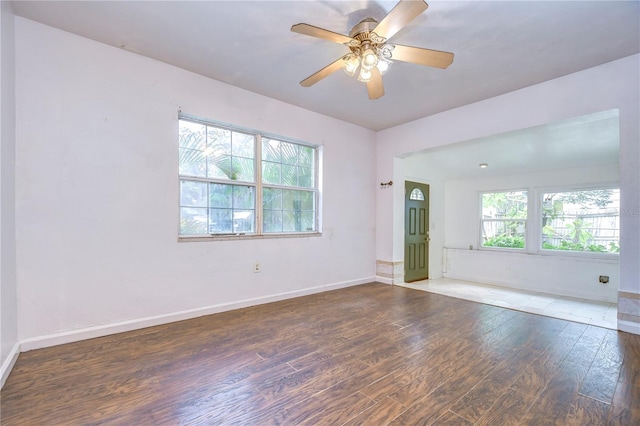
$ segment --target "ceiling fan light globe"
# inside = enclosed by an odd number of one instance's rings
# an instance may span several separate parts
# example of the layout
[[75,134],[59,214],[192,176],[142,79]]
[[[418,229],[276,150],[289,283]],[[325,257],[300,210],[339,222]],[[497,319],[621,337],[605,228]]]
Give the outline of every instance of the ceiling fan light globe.
[[347,75],[352,76],[354,76],[360,64],[360,60],[358,56],[354,54],[351,54],[346,56],[344,60],[344,65],[343,69]]
[[363,67],[361,67],[360,72],[358,78],[359,81],[367,83],[371,80],[372,74],[371,70]]
[[368,49],[364,51],[362,55],[361,66],[367,70],[370,70],[374,68],[377,64],[379,60],[378,61],[378,56],[374,50],[370,49]]
[[392,45],[387,44],[379,48],[380,52],[380,56],[386,59],[391,59],[392,57],[392,52],[395,47],[396,46]]
[[384,75],[392,64],[393,62],[384,58],[380,58],[380,59],[377,64],[377,67],[380,72],[381,75]]

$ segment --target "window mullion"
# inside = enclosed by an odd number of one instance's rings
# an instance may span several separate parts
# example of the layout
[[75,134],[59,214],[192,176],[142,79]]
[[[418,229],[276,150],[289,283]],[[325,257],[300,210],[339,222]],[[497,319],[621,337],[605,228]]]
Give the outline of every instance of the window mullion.
[[262,134],[256,134],[256,145],[254,153],[255,163],[255,171],[256,187],[255,204],[256,235],[263,235],[263,222],[262,218],[263,214],[263,207],[262,200],[263,196],[262,185]]
[[540,213],[541,205],[541,196],[537,189],[528,191],[528,210],[526,226],[526,239],[525,248],[527,253],[538,253],[541,248],[541,239],[540,232],[541,234],[542,221]]

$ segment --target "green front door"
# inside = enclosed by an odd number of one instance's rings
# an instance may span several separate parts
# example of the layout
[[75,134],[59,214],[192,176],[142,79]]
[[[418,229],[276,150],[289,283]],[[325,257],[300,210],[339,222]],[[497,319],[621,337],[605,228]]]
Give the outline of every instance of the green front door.
[[429,185],[406,181],[405,184],[405,236],[404,247],[405,251],[404,260],[405,277],[404,281],[409,282],[427,279],[428,275],[429,227]]

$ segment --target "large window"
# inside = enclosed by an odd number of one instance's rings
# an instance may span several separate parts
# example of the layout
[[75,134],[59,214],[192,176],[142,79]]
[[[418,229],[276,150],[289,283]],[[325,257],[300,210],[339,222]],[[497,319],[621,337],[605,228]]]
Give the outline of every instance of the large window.
[[180,236],[256,235],[282,233],[313,233],[318,231],[318,188],[316,175],[318,156],[318,148],[262,135],[258,133],[228,128],[211,123],[180,117],[179,125]]
[[513,191],[511,192],[494,192],[481,194],[481,243],[482,247],[493,247],[523,249],[525,247],[527,218],[527,191]]
[[487,192],[481,193],[480,246],[484,248],[498,248],[519,249],[531,253],[551,254],[587,253],[591,256],[611,256],[620,252],[620,192],[618,188],[601,187],[592,189],[568,189],[542,190],[530,187],[529,191]]
[[620,216],[619,205],[619,189],[597,189],[590,190],[555,192],[547,192],[542,194],[542,210],[541,245],[543,250],[554,250],[580,252],[619,253],[619,220]]

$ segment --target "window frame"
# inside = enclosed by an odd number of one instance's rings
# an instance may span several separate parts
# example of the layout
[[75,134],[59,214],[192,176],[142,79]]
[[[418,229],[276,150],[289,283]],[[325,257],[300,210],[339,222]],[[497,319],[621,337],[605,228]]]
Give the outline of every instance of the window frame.
[[[322,206],[322,174],[320,169],[322,165],[322,146],[296,140],[278,135],[219,122],[179,112],[177,119],[176,131],[179,132],[181,120],[239,133],[249,134],[254,137],[254,156],[253,160],[254,176],[254,181],[246,181],[185,175],[180,173],[179,159],[180,151],[179,134],[174,140],[178,141],[177,146],[178,161],[177,167],[178,201],[177,205],[178,209],[177,234],[179,242],[233,240],[277,238],[298,238],[322,236],[322,222],[321,218]],[[193,181],[207,183],[209,188],[211,184],[253,187],[255,195],[254,200],[254,233],[225,233],[181,234],[181,209],[183,208],[181,198],[181,186],[183,181]],[[266,184],[262,181],[262,142],[263,138],[306,147],[313,149],[313,185],[308,187]],[[264,210],[263,199],[263,191],[264,187],[313,192],[314,212],[314,231],[264,232],[263,227]],[[209,200],[207,200],[207,210],[211,209]],[[207,222],[207,230],[209,230],[209,222]]]

